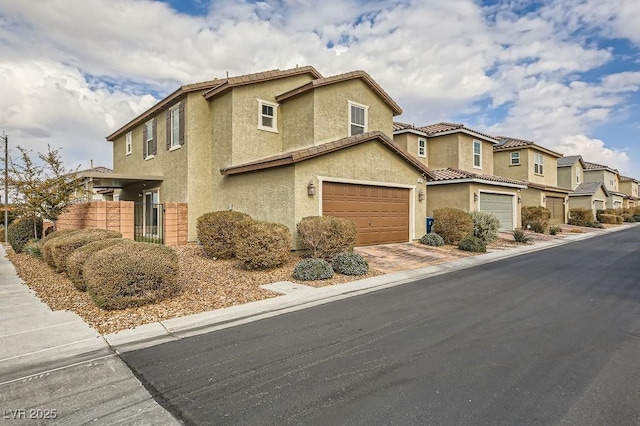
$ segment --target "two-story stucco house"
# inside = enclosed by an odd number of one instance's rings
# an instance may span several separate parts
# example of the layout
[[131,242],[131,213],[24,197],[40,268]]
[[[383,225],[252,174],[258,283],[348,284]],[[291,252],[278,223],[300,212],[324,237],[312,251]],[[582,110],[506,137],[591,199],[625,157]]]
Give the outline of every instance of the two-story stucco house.
[[427,214],[432,215],[434,210],[446,207],[452,207],[468,211],[485,211],[496,215],[500,221],[502,230],[511,230],[520,226],[521,191],[526,188],[526,184],[520,180],[496,176],[494,172],[494,146],[500,142],[491,136],[466,127],[462,124],[440,123],[419,127],[403,123],[395,122],[394,127],[394,140],[404,149],[434,172],[435,178],[427,183],[428,191]]
[[585,182],[602,182],[609,193],[606,203],[606,208],[613,208],[615,209],[623,207],[624,195],[623,193],[619,192],[619,174],[618,170],[609,167],[605,165],[598,164],[585,161],[584,176]]
[[640,183],[637,179],[621,175],[619,178],[619,188],[620,192],[624,194],[623,207],[627,208],[634,207],[639,205],[640,195],[639,191],[640,187]]
[[565,156],[557,160],[558,186],[573,190],[569,194],[569,208],[583,208],[591,210],[595,221],[597,210],[606,208],[607,198],[611,195],[603,182],[585,182],[585,175],[586,163],[579,154],[572,156]]
[[563,155],[539,145],[532,141],[508,137],[498,136],[500,143],[494,146],[494,171],[497,175],[527,182],[527,188],[522,190],[522,206],[546,207],[551,213],[550,222],[555,224],[566,223],[568,211],[567,207],[570,190],[558,186],[557,160]]
[[428,167],[392,141],[393,117],[403,112],[397,103],[365,72],[357,71],[325,78],[313,67],[307,66],[220,79],[182,86],[155,105],[109,135],[106,139],[113,143],[114,174],[101,180],[105,186],[121,187],[119,199],[139,201],[146,210],[144,219],[154,222],[158,203],[169,202],[188,203],[188,239],[196,241],[196,220],[203,213],[227,209],[245,212],[258,219],[284,223],[292,232],[296,249],[296,223],[308,215],[330,215],[352,218],[358,226],[358,245],[403,242],[419,238],[425,233],[426,199],[426,182],[434,177]]

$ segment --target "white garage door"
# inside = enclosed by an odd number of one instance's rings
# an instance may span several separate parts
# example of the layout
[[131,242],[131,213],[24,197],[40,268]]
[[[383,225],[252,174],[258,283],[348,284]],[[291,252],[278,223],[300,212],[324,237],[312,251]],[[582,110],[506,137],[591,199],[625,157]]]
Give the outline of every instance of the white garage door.
[[494,214],[500,220],[500,231],[514,230],[513,218],[514,214],[513,212],[514,204],[512,195],[485,193],[480,193],[480,211]]

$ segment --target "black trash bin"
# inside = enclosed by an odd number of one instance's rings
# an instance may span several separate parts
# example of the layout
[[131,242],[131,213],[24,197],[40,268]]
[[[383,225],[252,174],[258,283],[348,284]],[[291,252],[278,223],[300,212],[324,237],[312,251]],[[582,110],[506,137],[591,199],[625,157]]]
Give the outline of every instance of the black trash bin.
[[432,227],[434,222],[434,218],[432,217],[426,217],[426,233],[431,233]]

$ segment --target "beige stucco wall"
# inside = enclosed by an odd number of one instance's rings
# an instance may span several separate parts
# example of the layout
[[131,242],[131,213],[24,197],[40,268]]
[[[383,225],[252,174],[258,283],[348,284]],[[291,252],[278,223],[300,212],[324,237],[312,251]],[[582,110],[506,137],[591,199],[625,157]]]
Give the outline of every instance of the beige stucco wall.
[[638,192],[638,185],[636,182],[630,181],[623,181],[619,182],[619,192],[635,197],[638,197],[639,193]]
[[[552,186],[557,186],[558,182],[557,161],[557,157],[541,151],[531,149],[527,149],[528,153],[527,157],[527,161],[529,177],[528,181],[535,183]],[[543,174],[541,175],[535,173],[535,153],[542,155],[543,159]]]
[[[584,182],[603,182],[607,190],[614,191],[619,191],[618,186],[618,175],[607,170],[584,170],[583,174],[584,176]],[[613,184],[610,182],[613,181]]]
[[555,192],[542,190],[530,187],[521,190],[521,202],[522,206],[547,207],[546,204],[545,197],[563,198],[565,203],[565,212],[564,224],[567,220],[568,210],[568,195],[566,194]]
[[[493,155],[494,173],[495,175],[512,179],[524,181],[528,180],[529,171],[527,167],[529,151],[525,149],[516,150],[494,151]],[[520,163],[517,165],[510,165],[510,157],[512,152],[520,152]]]
[[452,134],[429,138],[427,142],[427,151],[428,167],[433,169],[454,168],[459,168],[459,158],[460,154],[459,149],[458,134]]
[[[471,136],[463,133],[459,133],[459,164],[457,168],[479,174],[494,175],[493,149],[494,144]],[[473,164],[473,140],[478,140],[482,142],[481,155],[481,168],[475,168]]]
[[602,188],[598,188],[595,194],[591,195],[583,196],[569,196],[569,209],[578,208],[583,208],[590,209],[593,213],[595,219],[596,211],[599,208],[593,203],[597,200],[597,204],[603,203],[603,207],[606,207],[607,198]]
[[[428,148],[429,142],[427,138],[419,136],[413,133],[403,133],[394,135],[393,140],[406,151],[416,159],[422,163],[429,168],[428,159]],[[421,157],[418,153],[418,138],[422,138],[425,140],[426,146],[425,156]]]
[[282,134],[283,142],[283,151],[289,151],[304,148],[313,145],[314,137],[314,97],[313,92],[308,92],[304,94],[284,101],[281,105],[283,130]]
[[618,208],[622,208],[624,204],[624,197],[618,195],[610,194],[611,195],[607,198],[606,207],[608,208],[612,208],[616,209]]

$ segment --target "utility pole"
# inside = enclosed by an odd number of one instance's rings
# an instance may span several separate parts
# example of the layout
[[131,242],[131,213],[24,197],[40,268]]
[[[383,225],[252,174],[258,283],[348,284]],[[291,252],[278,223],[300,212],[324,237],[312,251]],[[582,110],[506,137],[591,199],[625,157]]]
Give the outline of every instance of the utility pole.
[[4,151],[5,157],[4,161],[5,165],[4,170],[4,230],[5,244],[8,244],[8,135],[3,131],[2,139],[4,140]]

